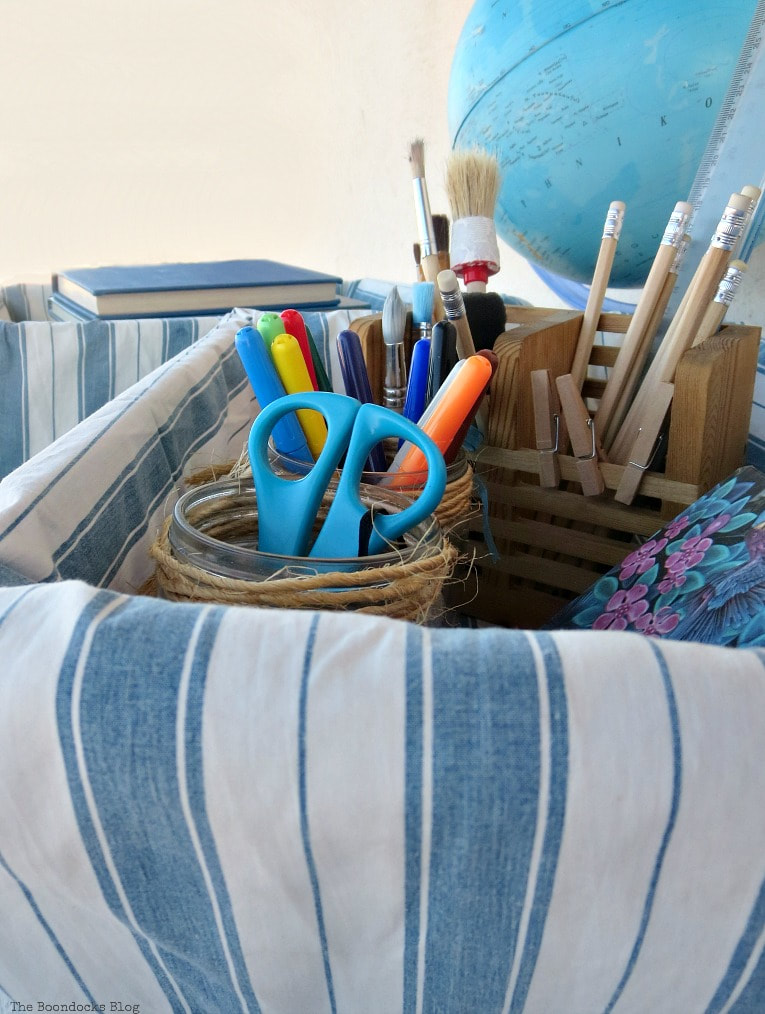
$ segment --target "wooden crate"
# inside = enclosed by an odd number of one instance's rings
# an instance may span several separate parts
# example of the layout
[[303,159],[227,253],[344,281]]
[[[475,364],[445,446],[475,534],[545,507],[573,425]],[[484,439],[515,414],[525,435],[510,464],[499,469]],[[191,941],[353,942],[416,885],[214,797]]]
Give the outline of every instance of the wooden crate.
[[[561,483],[558,489],[540,488],[538,481],[539,457],[535,444],[530,374],[534,369],[549,369],[554,378],[570,371],[583,314],[576,311],[539,308],[507,307],[507,320],[512,327],[497,338],[494,348],[499,361],[490,392],[487,441],[474,456],[475,471],[488,488],[490,528],[501,557],[494,563],[489,557],[478,525],[468,538],[477,560],[453,599],[465,613],[499,625],[537,629],[635,548],[636,541],[651,536],[667,521],[744,462],[761,329],[742,325],[728,326],[682,356],[677,372],[663,471],[646,471],[635,503],[629,507],[614,500],[625,466],[601,464],[606,490],[599,497],[583,497],[573,456],[559,454]],[[605,370],[614,364],[618,351],[618,336],[625,333],[631,319],[627,314],[602,314],[597,328],[606,341],[593,345],[590,373],[582,391],[593,409],[605,385]],[[380,313],[360,319],[350,326],[360,335],[373,393],[381,399],[384,356]],[[411,349],[408,325],[406,340]]]
[[[560,454],[561,485],[557,489],[541,488],[538,482],[539,456],[535,447],[530,371],[546,367],[555,376],[569,372],[583,315],[576,312],[508,307],[508,321],[517,325],[498,338],[494,348],[501,360],[490,397],[488,441],[476,456],[475,469],[488,485],[491,527],[501,557],[498,563],[478,562],[473,600],[463,606],[467,613],[501,625],[535,628],[549,620],[564,604],[577,596],[671,518],[744,462],[760,335],[759,327],[730,326],[684,354],[677,370],[663,472],[646,470],[635,502],[629,507],[613,499],[625,466],[601,463],[606,489],[599,497],[583,497],[573,456]],[[608,338],[626,333],[629,315],[603,314],[598,325],[606,342],[593,345],[590,367],[612,367],[618,353],[618,342]],[[593,409],[605,385],[605,370],[591,368],[582,392]]]

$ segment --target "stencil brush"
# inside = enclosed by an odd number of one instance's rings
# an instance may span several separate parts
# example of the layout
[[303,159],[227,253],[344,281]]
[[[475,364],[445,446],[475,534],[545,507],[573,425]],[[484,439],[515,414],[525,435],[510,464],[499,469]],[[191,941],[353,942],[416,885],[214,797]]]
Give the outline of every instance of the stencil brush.
[[453,151],[446,162],[446,189],[452,216],[450,257],[452,270],[462,279],[466,291],[485,292],[488,278],[499,271],[499,254],[494,216],[501,180],[498,161],[496,157],[478,148]]

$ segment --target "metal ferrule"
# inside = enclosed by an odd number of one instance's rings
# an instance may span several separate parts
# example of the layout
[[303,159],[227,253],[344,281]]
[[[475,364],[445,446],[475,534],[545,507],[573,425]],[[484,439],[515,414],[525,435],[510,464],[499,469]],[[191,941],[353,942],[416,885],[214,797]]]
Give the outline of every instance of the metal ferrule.
[[624,208],[617,206],[610,206],[605,220],[602,238],[618,240],[620,235],[624,219]]
[[715,297],[715,301],[730,306],[743,278],[743,271],[739,268],[734,266],[728,268],[725,275],[719,284],[717,293]]
[[420,237],[422,258],[437,253],[435,235],[427,190],[424,179],[416,176],[413,181],[418,231]]
[[678,274],[690,244],[691,239],[690,234],[684,233],[673,245],[677,246],[675,257],[670,271],[675,274]]
[[730,251],[734,249],[746,223],[747,215],[746,211],[727,206],[721,218],[716,231],[711,240],[711,246]]
[[690,216],[685,212],[673,211],[667,224],[661,243],[667,245],[679,247],[683,242],[683,240]]
[[452,292],[440,292],[443,305],[447,318],[451,320],[458,319],[465,316],[465,309],[464,302],[461,291],[457,288]]
[[390,345],[386,345],[386,365],[383,386],[383,406],[398,412],[402,412],[406,396],[406,377],[405,354],[403,342]]

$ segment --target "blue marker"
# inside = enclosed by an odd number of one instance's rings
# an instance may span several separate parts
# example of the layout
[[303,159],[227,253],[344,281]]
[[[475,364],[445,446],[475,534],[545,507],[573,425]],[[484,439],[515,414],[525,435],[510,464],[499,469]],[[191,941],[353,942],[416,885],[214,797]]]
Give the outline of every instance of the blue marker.
[[[359,335],[351,330],[342,330],[337,337],[336,342],[343,381],[347,395],[354,398],[363,404],[374,402],[367,370]],[[371,472],[386,472],[387,466],[383,446],[379,444],[371,449],[369,463]]]
[[415,342],[412,353],[409,379],[403,413],[405,417],[416,423],[423,413],[425,406],[431,342],[430,338],[420,338]]
[[[262,335],[254,327],[246,326],[238,331],[235,337],[235,346],[241,360],[261,409],[286,394]],[[310,463],[314,460],[308,449],[303,432],[294,413],[290,413],[282,418],[275,425],[272,433],[274,445],[278,452],[286,457]]]

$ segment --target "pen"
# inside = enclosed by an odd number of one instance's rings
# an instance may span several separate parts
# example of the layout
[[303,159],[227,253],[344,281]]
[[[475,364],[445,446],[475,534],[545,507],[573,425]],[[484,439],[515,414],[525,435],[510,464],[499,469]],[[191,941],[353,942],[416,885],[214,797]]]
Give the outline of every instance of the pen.
[[[297,339],[285,333],[276,335],[271,344],[270,352],[280,378],[288,395],[314,390]],[[321,413],[310,409],[297,409],[297,416],[311,452],[316,459],[320,455],[327,437],[327,426]]]
[[[235,336],[235,346],[258,402],[260,409],[264,408],[273,401],[285,396],[286,392],[260,333],[250,325],[240,329]],[[272,435],[275,448],[284,456],[311,463],[313,459],[310,453],[302,430],[293,412],[276,422]]]
[[286,333],[294,336],[298,341],[314,390],[319,390],[317,377],[308,340],[305,322],[301,314],[296,309],[285,309],[280,315]]
[[[355,398],[363,404],[374,402],[359,336],[356,332],[347,329],[340,332],[337,337],[338,355],[346,394]],[[387,466],[383,446],[379,444],[373,447],[370,453],[371,472],[385,472]]]

